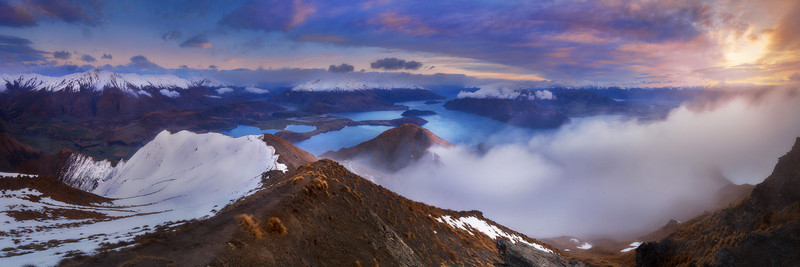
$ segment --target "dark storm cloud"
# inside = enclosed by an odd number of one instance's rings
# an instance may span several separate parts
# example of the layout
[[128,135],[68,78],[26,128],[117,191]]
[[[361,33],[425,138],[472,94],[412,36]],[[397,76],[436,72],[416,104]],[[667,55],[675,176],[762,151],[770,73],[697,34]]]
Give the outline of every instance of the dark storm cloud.
[[13,36],[4,35],[0,35],[0,61],[0,65],[13,64],[19,63],[40,61],[45,60],[45,55],[50,53],[34,49],[30,40]]
[[194,36],[187,40],[179,46],[186,48],[192,47],[197,48],[209,48],[213,46],[208,40],[208,39],[205,34],[200,34]]
[[339,65],[330,65],[327,72],[344,73],[353,72],[355,68],[351,65],[346,63],[343,63]]
[[370,63],[370,67],[373,69],[396,70],[415,70],[419,69],[422,65],[422,63],[415,61],[407,61],[402,59],[394,58],[383,58],[385,59],[380,59]]
[[27,10],[21,7],[5,1],[1,1],[0,4],[0,26],[19,27],[36,26],[37,24],[35,19],[33,15]]
[[71,53],[66,51],[54,51],[53,54],[54,58],[58,59],[62,59],[65,60],[71,58]]
[[108,54],[103,54],[101,58],[104,59],[112,60],[111,59],[113,58],[112,55]]
[[87,62],[96,62],[96,58],[92,57],[94,56],[88,55],[83,55],[81,58],[82,61]]

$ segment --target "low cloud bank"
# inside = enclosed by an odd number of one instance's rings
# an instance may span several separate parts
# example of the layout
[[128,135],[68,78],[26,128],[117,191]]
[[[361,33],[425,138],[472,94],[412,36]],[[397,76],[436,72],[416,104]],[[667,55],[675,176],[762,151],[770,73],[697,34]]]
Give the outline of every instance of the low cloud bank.
[[[759,183],[770,174],[778,158],[789,150],[796,137],[800,135],[800,91],[786,89],[774,89],[766,93],[750,94],[718,102],[683,106],[673,111],[666,120],[649,123],[608,119],[579,120],[554,132],[535,136],[522,143],[496,146],[481,154],[462,147],[432,149],[440,158],[440,163],[412,166],[379,180],[381,184],[410,198],[443,207],[463,210],[478,209],[496,221],[532,236],[543,237],[563,235],[629,237],[645,233],[665,224],[670,219],[686,220],[707,208],[715,202],[715,193],[730,180],[735,183]],[[512,137],[500,135],[498,139]]]

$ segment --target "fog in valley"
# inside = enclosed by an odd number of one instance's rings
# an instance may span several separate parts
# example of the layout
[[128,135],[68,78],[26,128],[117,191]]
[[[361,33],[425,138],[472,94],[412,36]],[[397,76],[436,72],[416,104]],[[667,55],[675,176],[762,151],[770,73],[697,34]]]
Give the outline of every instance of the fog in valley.
[[438,162],[425,162],[410,166],[393,174],[384,174],[375,181],[411,199],[442,207],[460,210],[482,210],[487,217],[531,236],[540,237],[561,236],[633,238],[658,228],[672,219],[687,220],[709,209],[718,199],[717,192],[727,184],[759,183],[768,176],[780,156],[787,152],[800,132],[800,96],[796,89],[775,88],[768,90],[744,93],[712,102],[686,104],[672,111],[665,120],[652,122],[616,119],[594,119],[578,120],[555,131],[538,134],[524,138],[497,133],[490,140],[528,140],[512,144],[497,145],[479,152],[473,147],[432,148],[431,152],[438,155]]

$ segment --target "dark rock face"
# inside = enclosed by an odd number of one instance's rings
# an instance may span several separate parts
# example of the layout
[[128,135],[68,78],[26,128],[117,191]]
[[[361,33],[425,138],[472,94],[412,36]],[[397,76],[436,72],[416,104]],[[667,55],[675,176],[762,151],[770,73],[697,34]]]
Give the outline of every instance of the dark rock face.
[[426,129],[413,124],[405,124],[400,126],[386,131],[374,138],[352,147],[347,148],[343,148],[337,151],[328,151],[321,156],[339,160],[362,159],[367,160],[370,166],[390,171],[396,171],[405,167],[415,162],[426,159],[433,159],[425,156],[430,156],[427,150],[433,146],[451,146],[452,144],[434,134]]
[[448,109],[462,111],[488,117],[496,120],[523,127],[538,128],[556,128],[570,121],[568,117],[562,113],[554,109],[529,101],[505,99],[481,98],[460,98],[445,103],[444,107]]
[[421,116],[436,115],[437,113],[433,111],[427,110],[415,110],[411,109],[413,110],[408,110],[402,113],[401,116],[406,117],[416,117]]
[[308,112],[317,113],[358,112],[381,110],[406,110],[407,106],[396,105],[393,103],[398,102],[434,99],[442,99],[443,97],[428,90],[422,89],[403,89],[381,90],[374,90],[344,91],[296,91],[290,90],[275,96],[270,99],[272,102],[282,104],[295,105]]
[[750,195],[736,205],[693,219],[678,226],[672,234],[658,242],[649,242],[636,249],[636,266],[710,265],[716,266],[800,266],[800,139],[799,137],[791,151],[780,158],[772,174],[765,180],[754,188]]

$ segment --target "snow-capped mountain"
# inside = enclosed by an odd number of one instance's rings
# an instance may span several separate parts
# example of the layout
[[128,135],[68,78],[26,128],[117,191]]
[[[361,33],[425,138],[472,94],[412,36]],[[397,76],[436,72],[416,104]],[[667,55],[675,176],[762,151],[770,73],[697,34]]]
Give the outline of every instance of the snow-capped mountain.
[[53,77],[36,74],[22,74],[16,75],[0,74],[0,92],[5,91],[9,85],[31,90],[41,90],[55,92],[61,91],[74,92],[78,92],[83,88],[87,88],[96,91],[102,91],[106,88],[116,88],[126,91],[137,93],[146,88],[173,89],[187,89],[191,87],[221,87],[226,85],[225,83],[212,79],[197,77],[186,79],[170,74],[146,75],[142,75],[134,73],[120,73],[98,69],[94,69],[84,72],[71,74],[59,77]]
[[[217,133],[198,134],[186,131],[174,133],[163,131],[154,139],[139,150],[126,162],[121,162],[112,168],[107,161],[97,162],[86,156],[76,155],[68,160],[67,173],[71,179],[60,179],[71,186],[88,190],[110,198],[109,202],[89,205],[75,205],[56,200],[35,189],[4,191],[0,205],[0,221],[5,222],[4,229],[12,234],[0,235],[0,248],[13,248],[26,245],[43,249],[0,252],[1,262],[8,266],[20,266],[28,264],[49,266],[54,264],[69,251],[91,252],[106,242],[111,243],[130,241],[135,236],[153,230],[150,226],[163,225],[174,225],[178,221],[195,219],[213,215],[231,202],[248,195],[258,188],[262,180],[262,173],[272,170],[286,171],[288,167],[278,162],[277,151],[258,136],[248,136],[236,138]],[[30,210],[48,213],[48,209],[72,210],[81,214],[95,214],[99,219],[64,216],[38,220],[18,220],[7,215],[17,211]]]
[[348,91],[371,90],[411,89],[426,89],[424,88],[413,84],[398,82],[377,82],[361,81],[350,79],[333,80],[317,79],[318,80],[310,81],[296,86],[291,90],[296,91]]
[[[235,138],[216,133],[198,134],[186,131],[171,133],[165,130],[160,133],[152,140],[134,154],[129,161],[122,161],[114,167],[107,161],[96,161],[84,155],[74,154],[69,159],[61,180],[71,186],[111,198],[123,198],[128,199],[147,196],[150,200],[145,202],[150,203],[179,196],[190,195],[206,189],[217,191],[225,189],[227,185],[238,186],[260,181],[260,174],[269,170],[285,170],[286,167],[278,163],[274,149],[268,146],[257,136],[247,136]],[[218,179],[226,176],[225,180]]]

